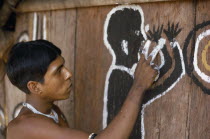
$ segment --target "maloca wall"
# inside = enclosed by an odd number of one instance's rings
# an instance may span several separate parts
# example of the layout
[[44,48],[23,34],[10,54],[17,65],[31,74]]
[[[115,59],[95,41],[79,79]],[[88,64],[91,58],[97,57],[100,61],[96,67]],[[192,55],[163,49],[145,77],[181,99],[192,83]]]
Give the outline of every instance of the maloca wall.
[[[63,50],[63,55],[66,60],[67,67],[73,72],[74,78],[74,88],[71,96],[67,101],[57,102],[66,116],[71,127],[90,132],[98,132],[105,127],[113,118],[119,110],[131,86],[133,81],[136,62],[140,59],[138,52],[144,48],[146,55],[156,54],[158,58],[154,61],[158,66],[160,70],[159,78],[154,84],[152,88],[146,92],[142,106],[139,107],[139,116],[131,137],[133,139],[141,138],[150,139],[158,138],[163,139],[180,139],[184,138],[197,139],[205,139],[210,138],[210,130],[209,126],[210,116],[210,52],[210,10],[209,12],[210,1],[164,1],[166,2],[141,3],[135,4],[100,6],[94,5],[94,7],[80,7],[68,9],[37,11],[23,12],[18,14],[15,36],[17,41],[35,40],[40,38],[50,40]],[[6,116],[6,124],[10,121],[14,112],[18,105],[24,101],[24,95],[12,86],[5,77],[5,98],[6,106],[5,110]]]

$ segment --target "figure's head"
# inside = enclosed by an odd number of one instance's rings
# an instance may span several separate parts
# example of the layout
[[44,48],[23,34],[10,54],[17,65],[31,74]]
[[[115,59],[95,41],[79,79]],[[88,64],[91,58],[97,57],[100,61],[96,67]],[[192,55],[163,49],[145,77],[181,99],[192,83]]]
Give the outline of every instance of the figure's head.
[[134,63],[138,62],[138,54],[141,44],[145,39],[146,41],[146,35],[143,27],[144,22],[143,13],[140,7],[138,6],[132,5],[134,6],[119,6],[113,9],[107,16],[106,22],[105,23],[105,27],[104,32],[105,30],[105,36],[104,40],[111,46],[107,48],[111,48],[116,56],[116,64],[123,65],[129,67],[133,65]]
[[64,60],[61,54],[61,50],[52,43],[45,40],[35,40],[37,41],[22,42],[15,44],[11,50],[9,56],[7,64],[7,74],[12,84],[14,85],[27,94],[39,95],[40,97],[49,99],[50,100],[55,100],[64,99],[68,98],[70,91],[71,82],[70,77],[71,79],[71,73],[65,68],[64,64]]

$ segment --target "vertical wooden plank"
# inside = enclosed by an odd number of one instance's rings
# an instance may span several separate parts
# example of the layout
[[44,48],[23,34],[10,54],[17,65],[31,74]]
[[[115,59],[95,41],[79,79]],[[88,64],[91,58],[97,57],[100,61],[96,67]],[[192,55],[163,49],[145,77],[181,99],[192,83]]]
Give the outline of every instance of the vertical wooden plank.
[[[75,118],[77,128],[90,132],[97,131],[101,128],[98,126],[101,121],[100,117],[102,112],[101,109],[103,105],[103,96],[97,92],[103,92],[104,90],[98,88],[99,85],[104,87],[104,83],[97,79],[97,77],[102,77],[98,79],[105,79],[108,69],[111,64],[111,56],[107,54],[107,50],[98,46],[104,45],[102,40],[103,38],[103,24],[106,15],[113,7],[97,7],[93,8],[81,8],[78,10],[76,50],[76,80],[75,109],[76,113]],[[189,78],[185,77],[167,94],[158,100],[156,100],[149,106],[145,109],[145,126],[146,134],[145,138],[162,138],[166,137],[179,138],[185,138],[188,130],[186,127],[188,111],[188,99],[190,83]],[[140,4],[144,13],[144,17],[145,21],[144,25],[145,29],[149,26],[152,31],[154,25],[157,30],[158,26],[164,25],[164,29],[168,30],[168,22],[170,22],[170,28],[174,23],[174,27],[179,22],[179,28],[183,28],[181,32],[178,36],[174,36],[182,49],[186,38],[186,37],[194,25],[194,18],[192,1],[185,2],[176,2],[170,3]],[[173,61],[171,69],[167,73],[157,84],[157,86],[162,84],[171,74],[177,65],[173,62],[177,55],[173,56],[169,38],[162,32],[162,37],[166,39],[166,46]],[[97,63],[101,63],[105,60],[103,67],[99,67]],[[141,129],[140,127],[133,129],[140,133]],[[105,71],[103,72],[97,72],[98,69]],[[155,14],[151,14],[151,8]],[[96,104],[97,108],[95,108],[93,104]],[[87,108],[86,106],[93,106]],[[185,18],[186,15],[189,18]]]
[[[169,91],[166,90],[167,94],[156,100],[148,106],[145,110],[145,117],[144,115],[145,121],[144,123],[145,127],[145,139],[155,138],[174,138],[174,139],[178,138],[183,139],[181,138],[186,138],[186,134],[188,129],[186,127],[188,111],[188,106],[189,100],[188,98],[190,86],[190,79],[185,76]],[[175,24],[179,23],[179,26],[182,30],[176,39],[182,49],[184,45],[185,39],[189,32],[194,26],[194,9],[192,1],[179,1],[175,2],[170,2],[147,4],[143,4],[141,5],[145,15],[145,25],[149,24],[150,29],[152,32],[154,25],[157,30],[157,27],[163,25],[163,30],[166,30],[168,27],[168,23]],[[174,61],[177,55],[172,54],[173,49],[170,45],[170,41],[166,35],[163,31],[162,36],[166,41],[166,46],[169,53],[172,58],[172,66],[170,70],[161,78],[162,82],[159,83],[160,85],[170,77],[173,69],[177,66]],[[150,13],[152,8],[153,14]]]
[[[25,101],[25,94],[13,85],[12,85],[7,76],[5,78],[5,83],[6,101],[6,110],[5,108],[6,116],[6,124],[8,124],[13,118],[13,114],[17,105]],[[30,15],[28,14],[18,14],[17,17],[16,29],[15,34],[15,38],[16,42],[21,41],[27,41],[28,39],[27,40],[28,36],[30,38],[28,35],[28,30],[29,22]]]
[[103,27],[106,15],[112,7],[94,7],[90,8],[79,8],[78,11],[77,21],[76,44],[76,65],[75,76],[76,80],[75,85],[75,128],[88,132],[98,132],[102,127],[103,98],[105,80],[108,69],[111,63],[111,57],[103,42]]
[[[75,40],[76,20],[76,10],[74,9],[69,9],[71,10],[52,11],[44,13],[42,14],[46,16],[47,20],[47,40],[51,41],[62,50],[62,55],[64,58],[66,67],[72,72],[73,78],[72,76],[73,85],[75,85],[74,82],[74,70],[75,44]],[[64,113],[69,123],[70,127],[74,127],[74,91],[72,90],[71,94],[69,98],[69,99],[57,102],[58,105]]]
[[[191,57],[193,57],[193,59],[196,59],[195,55],[196,57],[197,55],[197,63],[198,64],[193,65],[193,61],[188,64],[192,66],[193,67],[193,71],[191,72],[191,76],[193,83],[192,85],[190,101],[191,101],[190,106],[190,111],[189,109],[190,114],[189,125],[189,138],[192,139],[199,139],[197,138],[203,139],[210,138],[210,130],[209,126],[210,122],[210,108],[209,110],[210,102],[210,82],[207,81],[209,80],[205,80],[203,79],[207,79],[196,70],[196,65],[199,70],[208,77],[210,76],[210,69],[208,69],[209,61],[209,43],[210,39],[209,35],[210,23],[210,16],[209,11],[210,1],[204,0],[203,1],[199,0],[195,3],[196,5],[196,14],[195,18],[196,24],[195,28],[192,30],[195,36],[191,36],[188,42],[192,42],[194,39],[194,44],[188,46],[188,49],[191,50]],[[198,41],[198,38],[200,38],[200,41]],[[206,56],[203,55],[204,52]],[[197,52],[196,54],[196,50],[197,48]]]

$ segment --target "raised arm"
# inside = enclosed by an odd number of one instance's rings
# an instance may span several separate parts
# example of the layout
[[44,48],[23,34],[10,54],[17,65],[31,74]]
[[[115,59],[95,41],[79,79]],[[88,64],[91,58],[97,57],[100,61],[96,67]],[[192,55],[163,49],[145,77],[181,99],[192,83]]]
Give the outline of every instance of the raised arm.
[[[145,60],[144,55],[141,55],[141,58],[138,64],[135,72],[135,76],[133,85],[120,111],[107,127],[96,136],[95,139],[127,139],[130,135],[136,121],[145,90],[149,88],[153,82],[158,72],[150,66],[150,62],[151,58],[149,60]],[[7,131],[8,133],[8,139],[16,138],[16,134],[20,136],[18,137],[24,139],[28,138],[35,139],[37,138],[56,139],[60,138],[65,139],[88,139],[89,134],[84,132],[60,126],[55,123],[49,118],[38,115],[36,117],[32,115],[33,116],[28,116],[23,118],[25,119],[18,121],[10,123]]]

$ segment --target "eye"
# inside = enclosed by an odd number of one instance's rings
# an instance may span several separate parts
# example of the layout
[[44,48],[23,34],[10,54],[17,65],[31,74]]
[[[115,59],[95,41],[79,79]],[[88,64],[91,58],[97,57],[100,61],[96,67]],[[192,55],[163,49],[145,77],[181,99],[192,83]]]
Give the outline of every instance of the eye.
[[57,73],[60,74],[62,70],[63,66],[61,67],[57,70]]
[[61,73],[61,68],[57,71],[60,73]]

